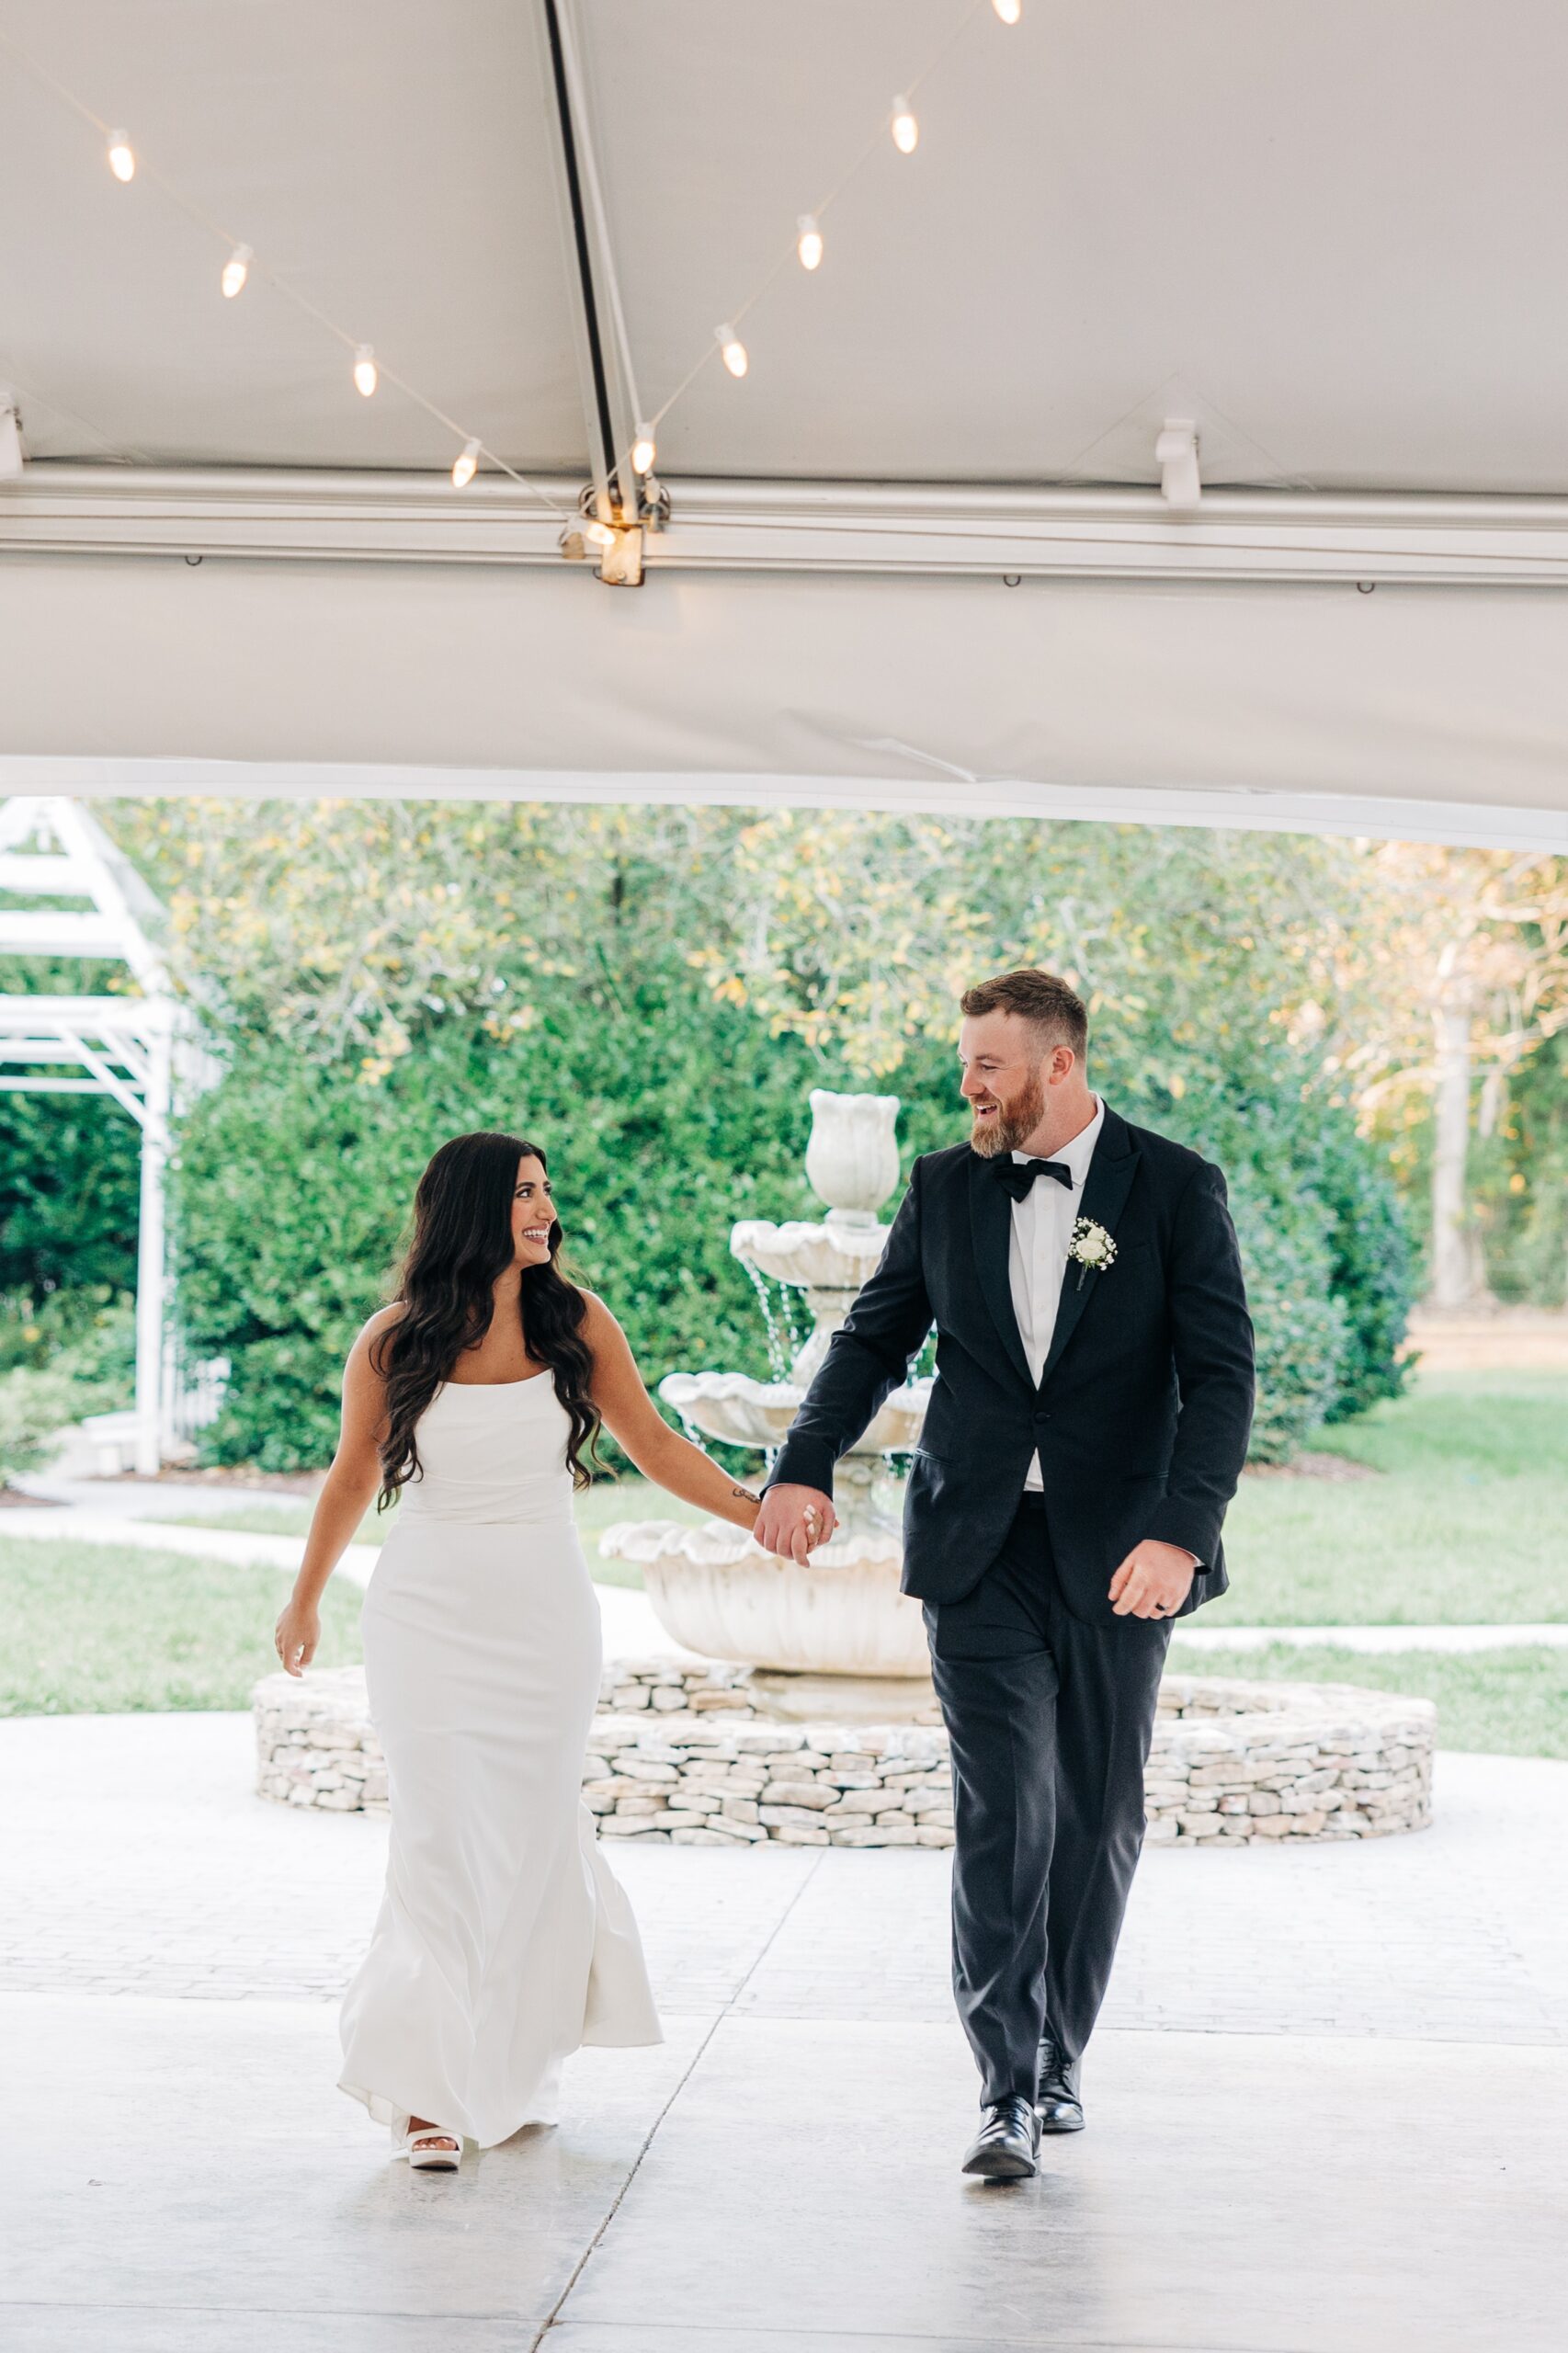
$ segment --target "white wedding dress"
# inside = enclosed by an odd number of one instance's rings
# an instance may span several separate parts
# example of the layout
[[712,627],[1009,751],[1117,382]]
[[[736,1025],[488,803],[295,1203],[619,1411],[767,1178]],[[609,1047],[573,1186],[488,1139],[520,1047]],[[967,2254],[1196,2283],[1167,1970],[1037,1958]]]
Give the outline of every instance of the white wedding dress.
[[529,2121],[555,2121],[560,2062],[582,2044],[643,2045],[663,2040],[631,1911],[601,1851],[579,1788],[601,1669],[600,1615],[574,1521],[564,1449],[570,1423],[547,1373],[507,1384],[443,1384],[416,1427],[423,1476],[410,1481],[366,1592],[362,1620],[369,1704],[389,1768],[391,1833],[386,1888],[369,1949],[343,2001],[341,2086],[401,2141],[414,2114],[490,2147]]

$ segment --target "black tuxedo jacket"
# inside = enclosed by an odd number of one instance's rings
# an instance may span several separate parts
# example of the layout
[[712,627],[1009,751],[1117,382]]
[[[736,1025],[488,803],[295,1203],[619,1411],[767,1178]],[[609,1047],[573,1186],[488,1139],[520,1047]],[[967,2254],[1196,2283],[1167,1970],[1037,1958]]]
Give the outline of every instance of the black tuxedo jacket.
[[833,1467],[899,1383],[935,1322],[937,1378],[905,1495],[903,1590],[932,1603],[952,1602],[970,1591],[1002,1551],[1034,1451],[1039,1453],[1053,1558],[1069,1608],[1088,1622],[1116,1623],[1107,1588],[1129,1550],[1147,1537],[1187,1548],[1201,1563],[1181,1615],[1227,1589],[1221,1527],[1245,1458],[1254,1401],[1253,1335],[1222,1175],[1196,1153],[1121,1119],[1108,1106],[1078,1208],[1116,1237],[1115,1263],[1101,1271],[1068,1265],[1053,1334],[1039,1385],[1031,1381],[1009,1290],[1011,1199],[992,1165],[965,1143],[918,1157],[877,1269],[863,1287],[801,1405],[767,1483],[801,1483],[832,1494]]

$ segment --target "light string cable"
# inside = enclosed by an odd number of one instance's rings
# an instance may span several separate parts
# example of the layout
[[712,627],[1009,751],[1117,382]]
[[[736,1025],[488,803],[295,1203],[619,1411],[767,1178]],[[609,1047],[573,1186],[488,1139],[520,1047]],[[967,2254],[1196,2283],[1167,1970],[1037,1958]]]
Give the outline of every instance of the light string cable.
[[[906,106],[959,40],[975,17],[989,6],[1004,24],[1017,23],[1017,17],[996,6],[996,0],[970,0],[953,27],[915,76],[902,84],[899,96]],[[811,210],[809,217],[817,226],[889,136],[889,117],[885,116],[836,182]],[[726,323],[733,326],[747,315],[790,262],[799,258],[799,232],[781,250],[741,305],[725,313]],[[649,421],[653,432],[718,353],[718,344],[712,339]],[[631,445],[621,455],[622,463],[631,459]]]
[[[363,338],[349,333],[280,273],[177,187],[137,150],[131,169],[143,174],[176,209],[226,248],[233,258],[243,256],[246,270],[262,278],[281,296],[357,357],[366,348]],[[455,437],[466,455],[484,456],[492,465],[563,520],[572,520],[571,512],[538,483],[522,473],[394,369],[383,365],[378,357],[374,362],[377,378],[392,385],[407,399]],[[0,45],[62,104],[97,130],[108,142],[121,134],[0,25]]]

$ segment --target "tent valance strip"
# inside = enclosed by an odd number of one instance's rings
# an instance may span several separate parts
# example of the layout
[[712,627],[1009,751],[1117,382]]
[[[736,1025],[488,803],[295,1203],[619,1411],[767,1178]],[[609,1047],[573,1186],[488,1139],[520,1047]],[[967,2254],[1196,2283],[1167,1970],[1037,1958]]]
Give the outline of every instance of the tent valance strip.
[[147,561],[53,554],[0,564],[0,639],[8,654],[4,784],[17,792],[635,800],[893,809],[938,816],[1042,815],[1568,847],[1568,599],[1538,587],[1290,583],[904,577],[765,572],[653,574],[637,596],[609,597],[580,569],[415,563]]
[[90,799],[190,796],[239,800],[408,800],[698,805],[847,810],[944,817],[1052,817],[1064,821],[1240,829],[1568,853],[1568,813],[1527,807],[1480,807],[1443,801],[1236,787],[1077,787],[993,779],[933,781],[821,775],[687,774],[397,767],[385,764],[46,757],[0,756],[0,790]]

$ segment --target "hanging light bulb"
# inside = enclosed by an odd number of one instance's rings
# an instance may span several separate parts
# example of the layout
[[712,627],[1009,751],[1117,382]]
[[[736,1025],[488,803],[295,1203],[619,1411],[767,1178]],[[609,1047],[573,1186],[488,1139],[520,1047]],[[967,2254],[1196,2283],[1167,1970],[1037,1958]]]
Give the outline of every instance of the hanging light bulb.
[[122,130],[114,130],[110,134],[108,148],[108,161],[112,173],[120,183],[129,183],[134,178],[136,160],[126,132]]
[[631,451],[631,465],[637,475],[643,476],[650,472],[654,463],[656,449],[653,426],[646,423],[639,423]]
[[747,372],[749,359],[745,346],[742,343],[732,325],[726,323],[716,328],[715,334],[726,369],[736,379],[744,378]]
[[353,381],[362,396],[369,398],[375,392],[380,377],[372,348],[369,344],[362,344],[357,347],[353,371]]
[[894,98],[891,121],[891,131],[895,145],[902,153],[909,154],[915,152],[919,137],[918,122],[906,97],[902,95]]
[[254,256],[253,248],[247,244],[242,244],[235,247],[229,260],[224,264],[221,275],[221,288],[223,298],[233,299],[242,291],[247,280],[249,265]]
[[991,0],[996,17],[1006,26],[1016,26],[1021,20],[1022,0]]
[[813,271],[820,266],[824,251],[824,242],[815,216],[806,213],[799,217],[797,252],[802,267],[809,271]]
[[452,466],[451,478],[454,488],[460,489],[472,482],[477,472],[481,445],[477,438],[469,440]]

